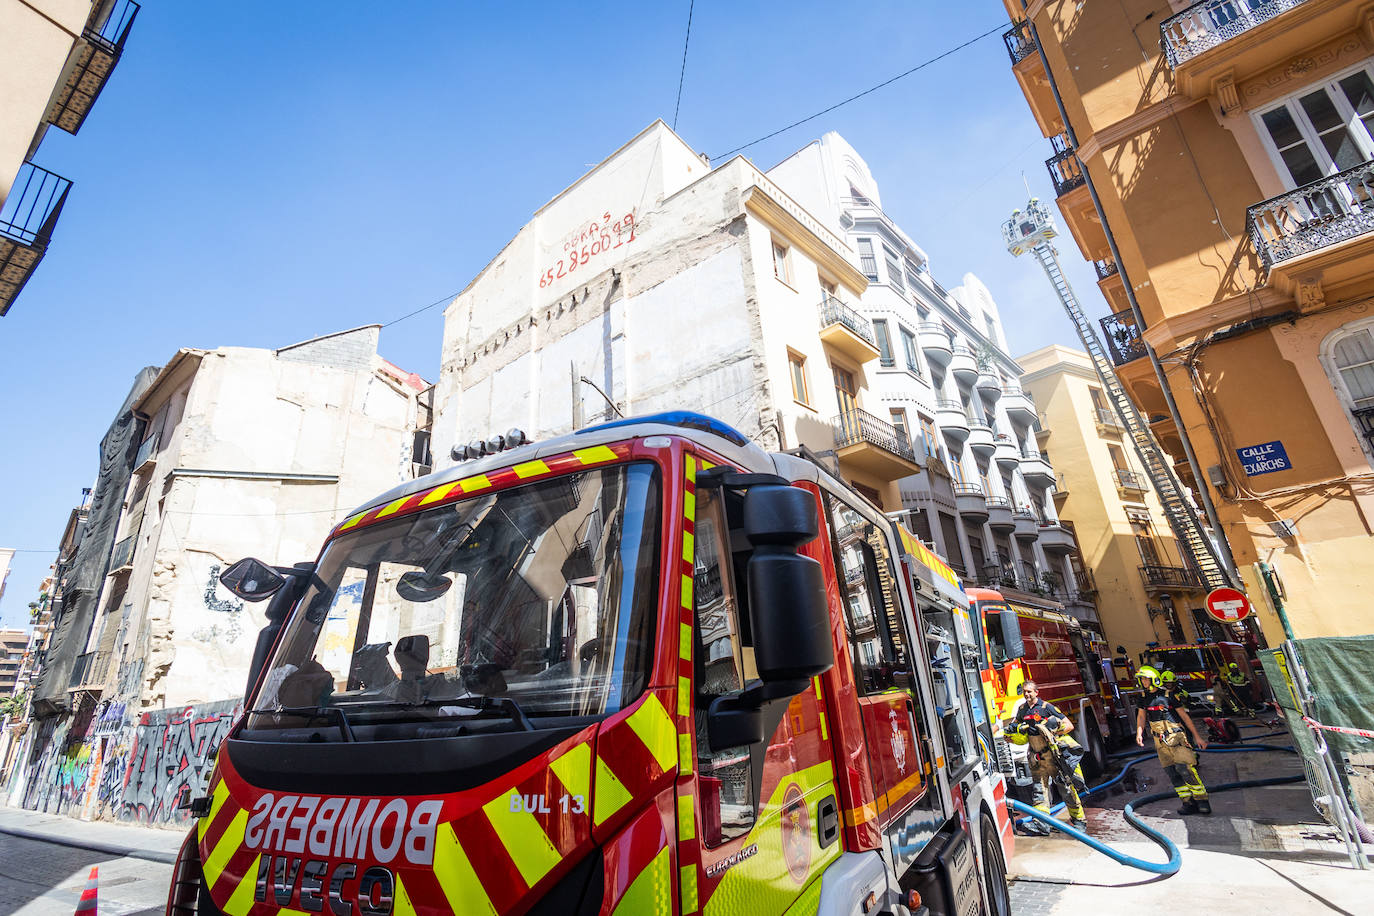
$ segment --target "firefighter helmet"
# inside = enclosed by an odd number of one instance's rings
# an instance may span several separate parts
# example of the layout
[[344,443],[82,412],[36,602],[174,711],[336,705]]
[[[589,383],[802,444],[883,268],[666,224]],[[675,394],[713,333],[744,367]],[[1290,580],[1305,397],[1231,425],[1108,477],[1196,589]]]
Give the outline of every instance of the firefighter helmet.
[[1160,673],[1157,669],[1149,665],[1143,665],[1137,671],[1135,676],[1137,680],[1141,680],[1151,684],[1158,684],[1161,678]]
[[1177,682],[1177,676],[1173,671],[1166,669],[1161,673],[1160,678],[1163,685],[1167,687],[1171,686]]

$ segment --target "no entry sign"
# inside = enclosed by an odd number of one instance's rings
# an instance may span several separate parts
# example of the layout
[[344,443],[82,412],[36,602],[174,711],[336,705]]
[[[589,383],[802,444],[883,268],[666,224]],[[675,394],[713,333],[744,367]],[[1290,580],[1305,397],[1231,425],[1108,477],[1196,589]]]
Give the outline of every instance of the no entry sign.
[[1242,620],[1250,614],[1251,606],[1244,593],[1230,587],[1223,587],[1211,591],[1207,596],[1205,603],[1207,613],[1215,619],[1225,623],[1234,623]]

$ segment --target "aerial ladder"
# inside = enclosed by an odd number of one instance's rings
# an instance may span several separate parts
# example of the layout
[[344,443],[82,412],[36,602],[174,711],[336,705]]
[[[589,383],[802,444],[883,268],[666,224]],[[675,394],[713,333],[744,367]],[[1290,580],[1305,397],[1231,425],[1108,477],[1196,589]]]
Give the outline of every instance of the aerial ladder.
[[1017,210],[1002,226],[1003,239],[1013,257],[1029,252],[1038,260],[1076,329],[1116,415],[1127,432],[1144,467],[1187,562],[1199,575],[1208,590],[1233,584],[1182,485],[1135,405],[1128,397],[1104,351],[1101,341],[1085,316],[1068,281],[1064,276],[1051,240],[1058,234],[1047,206],[1033,197],[1024,210]]

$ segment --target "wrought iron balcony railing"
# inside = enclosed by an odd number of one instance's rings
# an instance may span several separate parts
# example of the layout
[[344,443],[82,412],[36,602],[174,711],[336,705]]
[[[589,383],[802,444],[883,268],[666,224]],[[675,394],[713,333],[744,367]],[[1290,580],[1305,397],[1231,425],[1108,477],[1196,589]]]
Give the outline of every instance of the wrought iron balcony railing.
[[1118,266],[1114,260],[1110,259],[1098,259],[1093,262],[1095,272],[1099,281],[1104,280],[1119,273]]
[[964,483],[954,483],[953,490],[956,496],[960,495],[981,497],[985,496],[984,490],[980,484]]
[[1306,0],[1203,0],[1164,20],[1160,27],[1162,47],[1171,68],[1176,68],[1185,62],[1233,37],[1237,36],[1286,11],[1302,4]]
[[949,411],[956,411],[967,416],[967,410],[963,403],[957,399],[943,398],[936,399],[936,406],[938,410]]
[[1014,24],[1003,36],[1012,64],[1014,65],[1037,50],[1037,46],[1031,34],[1029,23],[1023,20]]
[[1359,426],[1362,434],[1371,450],[1374,450],[1374,405],[1356,408],[1351,411],[1353,417]]
[[1124,469],[1115,469],[1113,473],[1118,487],[1125,489],[1144,492],[1147,488],[1146,481],[1144,476],[1136,472]]
[[1143,582],[1147,588],[1151,587],[1202,588],[1203,584],[1202,578],[1195,570],[1185,567],[1158,565],[1143,565],[1139,567]]
[[1130,312],[1123,312],[1099,319],[1114,366],[1122,366],[1146,355],[1145,345],[1138,326]]
[[1099,407],[1095,409],[1096,417],[1096,423],[1100,426],[1112,429],[1119,429],[1119,421],[1116,415],[1110,408],[1104,407]]
[[1045,162],[1056,191],[1056,196],[1061,196],[1085,184],[1086,178],[1082,170],[1075,152],[1071,150],[1065,150],[1056,153]]
[[1011,509],[1011,504],[1008,498],[992,496],[990,495],[986,497],[986,503],[989,508],[1002,508]]
[[1076,586],[1079,593],[1084,596],[1089,597],[1097,593],[1097,589],[1092,571],[1086,568],[1075,568],[1074,573]]
[[1253,246],[1263,265],[1268,269],[1282,261],[1345,241],[1374,229],[1374,161],[1367,161],[1352,168],[1302,186],[1247,208],[1247,229]]
[[1041,460],[1050,463],[1047,454],[1030,445],[1026,445],[1021,450],[1022,457],[1031,460]]
[[841,448],[862,443],[872,444],[913,463],[917,462],[916,453],[907,434],[863,410],[853,408],[839,415],[834,421],[836,445]]
[[840,324],[851,331],[873,347],[877,346],[871,323],[852,308],[833,296],[826,296],[819,305],[821,327],[825,328],[833,324]]
[[71,182],[26,160],[21,167],[0,214],[0,235],[31,249],[42,251],[51,239],[51,232],[67,196]]

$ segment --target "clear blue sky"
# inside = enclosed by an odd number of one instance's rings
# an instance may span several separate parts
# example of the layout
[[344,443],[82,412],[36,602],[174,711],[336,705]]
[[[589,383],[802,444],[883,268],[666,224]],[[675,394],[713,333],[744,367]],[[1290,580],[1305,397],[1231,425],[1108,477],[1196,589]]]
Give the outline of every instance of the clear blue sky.
[[[462,288],[545,201],[656,118],[673,121],[689,0],[598,3],[193,3],[146,0],[117,69],[78,137],[51,129],[35,161],[75,182],[48,255],[0,327],[0,374],[5,406],[0,545],[48,551],[17,554],[0,612],[4,625],[23,624],[70,510],[97,473],[98,444],[140,366],[162,364],[180,347],[275,347],[326,332],[395,318]],[[883,191],[884,207],[929,253],[935,275],[948,287],[975,271],[998,299],[1014,353],[1076,338],[1038,267],[1004,252],[998,224],[1026,198],[1022,172],[1039,198],[1053,198],[1043,161],[1052,151],[1031,120],[998,33],[908,78],[746,151],[764,169],[829,129],[841,132],[867,159]],[[716,156],[895,75],[1006,20],[997,2],[922,4],[879,0],[843,11],[831,2],[701,2],[696,3],[677,131],[699,151]],[[437,377],[442,329],[441,307],[384,330],[382,355],[432,380]],[[1070,277],[1091,314],[1106,314],[1091,273],[1070,242],[1062,247]]]

